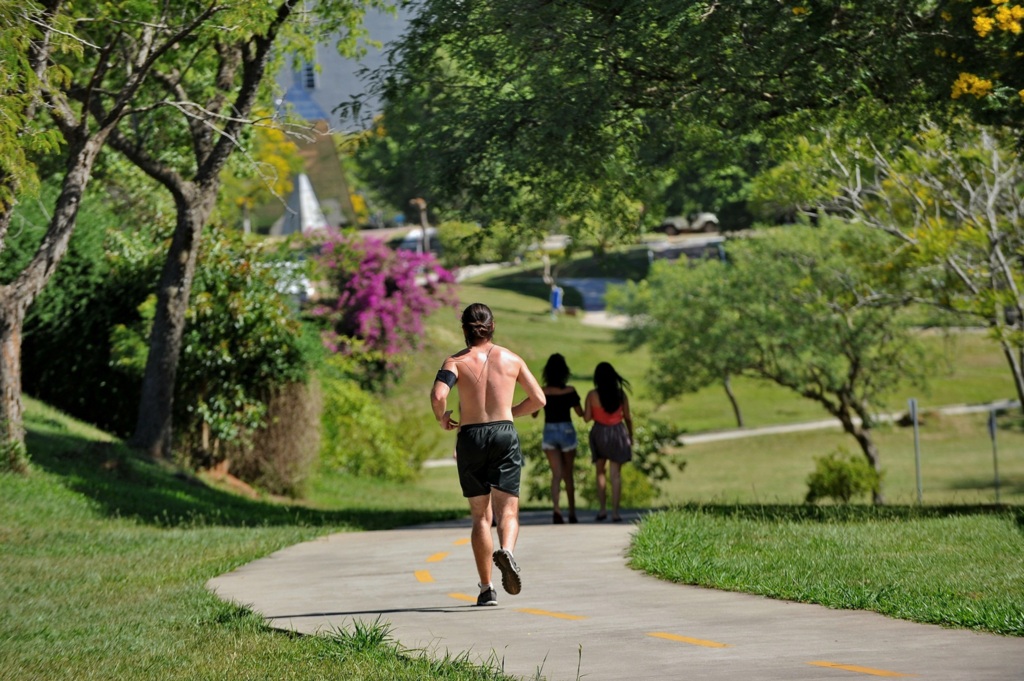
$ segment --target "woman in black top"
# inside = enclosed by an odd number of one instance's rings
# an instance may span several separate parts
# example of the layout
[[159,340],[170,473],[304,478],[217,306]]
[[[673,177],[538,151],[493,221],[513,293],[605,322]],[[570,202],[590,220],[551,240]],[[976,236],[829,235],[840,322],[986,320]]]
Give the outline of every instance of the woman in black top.
[[584,416],[580,398],[575,388],[567,383],[570,372],[563,355],[556,353],[550,356],[543,370],[543,391],[547,399],[544,409],[545,419],[542,447],[552,469],[551,493],[553,506],[553,523],[558,524],[564,523],[560,508],[560,483],[564,481],[568,504],[569,522],[576,523],[574,484],[574,465],[577,446],[577,435],[571,419],[571,413],[574,409],[579,416]]

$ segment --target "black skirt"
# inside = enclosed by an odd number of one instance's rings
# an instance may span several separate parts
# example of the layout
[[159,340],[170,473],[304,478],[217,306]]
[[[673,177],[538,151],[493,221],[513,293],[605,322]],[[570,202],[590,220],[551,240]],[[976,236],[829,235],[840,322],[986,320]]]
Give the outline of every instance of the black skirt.
[[627,427],[624,422],[609,426],[595,422],[590,432],[589,439],[592,462],[602,459],[623,463],[630,461],[632,457],[632,448]]

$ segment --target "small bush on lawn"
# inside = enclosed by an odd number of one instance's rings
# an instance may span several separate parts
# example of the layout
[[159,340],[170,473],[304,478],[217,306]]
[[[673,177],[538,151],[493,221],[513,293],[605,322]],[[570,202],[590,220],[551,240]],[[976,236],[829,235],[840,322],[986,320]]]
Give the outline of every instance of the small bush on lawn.
[[847,503],[857,495],[871,495],[880,487],[881,477],[863,457],[851,453],[841,446],[839,449],[824,457],[815,457],[815,470],[807,478],[808,491],[806,497],[806,503],[816,503],[819,499],[829,498],[841,503]]

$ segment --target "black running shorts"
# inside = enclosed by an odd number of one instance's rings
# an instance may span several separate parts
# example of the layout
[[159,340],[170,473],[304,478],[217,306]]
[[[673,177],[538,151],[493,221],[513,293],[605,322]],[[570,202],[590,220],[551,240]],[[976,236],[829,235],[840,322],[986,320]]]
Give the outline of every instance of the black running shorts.
[[493,487],[515,496],[519,497],[521,473],[524,462],[517,432],[511,420],[460,426],[456,445],[458,474],[464,497],[468,498],[488,495]]

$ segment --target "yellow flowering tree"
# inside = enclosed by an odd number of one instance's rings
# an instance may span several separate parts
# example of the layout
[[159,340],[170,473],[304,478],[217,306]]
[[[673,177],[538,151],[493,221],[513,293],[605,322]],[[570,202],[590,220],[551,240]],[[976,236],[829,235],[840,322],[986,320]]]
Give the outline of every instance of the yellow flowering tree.
[[253,207],[276,198],[283,202],[293,188],[293,176],[302,170],[304,162],[297,145],[281,126],[264,112],[256,112],[254,118],[259,122],[250,129],[248,153],[233,155],[221,175],[221,191],[218,197],[217,215],[224,224],[242,223],[245,232],[249,232],[250,212]]
[[1007,0],[948,0],[940,12],[944,41],[934,52],[956,73],[950,86],[949,97],[959,105],[967,107],[982,122],[1003,124],[1020,127],[1024,122],[1024,3]]

